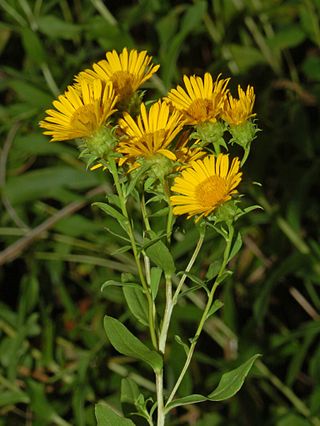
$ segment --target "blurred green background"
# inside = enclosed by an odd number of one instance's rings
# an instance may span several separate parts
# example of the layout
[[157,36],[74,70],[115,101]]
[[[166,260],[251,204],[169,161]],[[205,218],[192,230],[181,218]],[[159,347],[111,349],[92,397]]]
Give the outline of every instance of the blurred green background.
[[[218,316],[208,322],[190,372],[179,393],[209,393],[218,381],[220,372],[229,369],[256,352],[263,353],[239,394],[227,402],[196,405],[175,412],[170,425],[243,426],[252,425],[303,426],[320,424],[320,249],[319,240],[320,218],[320,145],[319,110],[320,88],[320,0],[225,0],[199,1],[148,0],[119,2],[114,0],[0,0],[2,20],[0,24],[0,124],[1,140],[0,163],[1,212],[0,223],[0,425],[94,425],[93,404],[102,398],[118,405],[120,377],[132,376],[146,392],[153,390],[152,377],[135,362],[127,363],[109,346],[102,327],[103,314],[107,313],[127,321],[140,334],[144,332],[126,310],[121,290],[110,288],[101,293],[100,284],[129,268],[135,272],[131,254],[113,254],[120,245],[116,237],[104,230],[107,226],[115,231],[116,224],[90,205],[94,201],[104,201],[104,191],[113,191],[107,173],[87,172],[73,143],[49,143],[37,124],[55,97],[71,83],[76,73],[103,58],[106,50],[127,47],[147,50],[161,66],[157,76],[146,84],[155,99],[180,81],[182,74],[201,74],[205,71],[232,77],[231,87],[254,85],[257,96],[255,109],[261,131],[252,146],[252,154],[245,167],[242,189],[248,202],[259,203],[265,208],[248,216],[242,223],[244,246],[233,263],[234,275],[222,288],[219,295],[226,305]],[[202,307],[202,295],[194,295],[177,309],[171,333],[188,338],[192,335]],[[173,253],[181,269],[195,243],[196,232],[190,224],[177,240]],[[207,242],[194,272],[202,274],[221,248],[219,240],[213,235]],[[184,355],[178,343],[172,343],[168,352],[171,372],[180,367]],[[262,187],[251,185],[252,180],[260,182]]]

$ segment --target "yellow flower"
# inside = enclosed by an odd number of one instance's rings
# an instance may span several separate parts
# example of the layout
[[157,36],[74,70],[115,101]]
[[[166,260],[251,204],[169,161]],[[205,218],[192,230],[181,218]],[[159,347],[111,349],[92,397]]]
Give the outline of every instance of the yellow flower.
[[207,153],[197,146],[200,140],[193,141],[192,146],[188,146],[189,142],[189,132],[185,132],[180,136],[174,151],[176,156],[176,160],[182,165],[175,170],[181,170],[187,167],[190,167],[190,164],[194,161],[204,157]]
[[198,160],[192,163],[190,167],[182,171],[181,175],[176,177],[171,190],[180,195],[172,195],[170,199],[173,206],[173,213],[176,215],[182,215],[187,213],[189,218],[196,215],[200,215],[196,221],[200,220],[203,216],[207,216],[215,210],[220,205],[231,199],[231,195],[237,192],[236,188],[240,182],[242,174],[239,170],[240,162],[238,158],[233,159],[230,168],[228,155],[223,154],[219,154],[217,158],[213,155],[208,156],[202,160]]
[[245,93],[239,84],[238,89],[239,100],[234,98],[229,92],[225,103],[224,110],[222,114],[222,118],[230,125],[238,125],[242,124],[252,117],[256,115],[252,112],[255,100],[254,88],[248,85]]
[[104,81],[111,81],[114,87],[115,91],[119,98],[119,101],[129,97],[147,80],[159,69],[159,65],[154,65],[151,64],[152,57],[147,55],[146,50],[138,53],[137,50],[129,50],[125,47],[119,55],[115,50],[106,53],[106,61],[105,59],[93,64],[93,70],[89,69],[82,72],[76,77],[76,82],[83,78],[90,80],[98,78]]
[[225,79],[219,80],[220,75],[214,83],[211,74],[205,73],[204,78],[197,76],[193,76],[189,77],[185,76],[183,78],[186,89],[185,91],[180,85],[170,91],[167,98],[175,108],[182,112],[186,120],[186,124],[195,125],[207,122],[215,123],[217,119],[222,111],[225,101],[229,79]]
[[88,138],[95,134],[105,123],[108,118],[116,111],[114,108],[117,98],[111,83],[106,84],[100,80],[94,80],[90,83],[81,79],[78,91],[72,86],[68,86],[67,90],[54,101],[53,106],[57,109],[50,109],[46,111],[47,117],[39,123],[41,128],[48,129],[43,133],[52,137],[51,141],[60,141],[78,138]]
[[181,114],[177,111],[171,112],[168,104],[163,101],[158,101],[151,106],[148,112],[144,103],[141,104],[140,110],[140,114],[135,121],[129,113],[124,113],[124,118],[119,120],[119,125],[125,135],[123,140],[120,141],[117,147],[117,151],[123,154],[123,158],[120,159],[120,165],[127,161],[132,163],[141,157],[145,159],[150,158],[158,154],[161,154],[171,160],[176,160],[175,154],[168,148],[170,144],[182,128],[183,123]]

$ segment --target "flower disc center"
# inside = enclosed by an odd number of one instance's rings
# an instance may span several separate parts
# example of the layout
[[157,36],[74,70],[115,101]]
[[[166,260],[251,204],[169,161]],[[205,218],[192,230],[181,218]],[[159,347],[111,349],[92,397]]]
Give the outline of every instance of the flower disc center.
[[227,183],[225,179],[219,176],[210,176],[204,181],[198,184],[195,190],[197,200],[202,207],[206,210],[218,205],[225,201],[230,197],[227,196],[228,192]]

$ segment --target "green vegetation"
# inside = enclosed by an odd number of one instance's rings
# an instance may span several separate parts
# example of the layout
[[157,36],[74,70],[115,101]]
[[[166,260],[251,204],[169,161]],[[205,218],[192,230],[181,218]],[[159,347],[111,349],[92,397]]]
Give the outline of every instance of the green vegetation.
[[[122,378],[132,379],[122,382],[122,395],[130,394],[132,381],[147,392],[154,390],[153,377],[138,362],[117,353],[106,338],[102,321],[106,314],[126,322],[143,340],[145,330],[125,307],[125,296],[120,288],[107,286],[100,292],[101,285],[108,280],[117,280],[123,271],[136,271],[131,253],[118,251],[121,229],[115,220],[108,218],[92,203],[105,201],[105,192],[112,193],[111,179],[106,171],[87,172],[75,144],[63,142],[49,143],[37,125],[53,101],[72,81],[74,75],[105,56],[105,51],[126,47],[147,50],[162,67],[145,85],[157,99],[178,83],[182,74],[220,73],[243,86],[253,85],[256,93],[255,111],[261,131],[252,145],[251,156],[244,168],[242,190],[249,204],[260,204],[265,208],[242,219],[243,247],[232,261],[233,274],[218,291],[224,307],[206,323],[191,370],[185,377],[179,391],[180,398],[190,394],[208,395],[217,386],[222,372],[232,370],[256,353],[261,353],[240,392],[225,403],[210,402],[177,408],[169,425],[223,426],[297,426],[320,425],[320,210],[319,205],[320,135],[319,120],[320,80],[320,0],[230,0],[194,1],[144,0],[122,4],[116,1],[88,0],[0,0],[2,19],[0,26],[0,88],[1,92],[0,121],[1,142],[0,161],[1,214],[0,219],[0,408],[0,425],[47,425],[76,426],[95,425],[94,404],[102,400],[126,412],[133,410],[125,397],[118,406]],[[170,335],[168,358],[172,371],[165,379],[169,385],[185,360],[183,347],[175,335],[180,335],[185,343],[193,335],[204,305],[201,292],[188,294],[188,301],[177,306]],[[198,232],[192,221],[176,235],[173,256],[181,271],[197,243]],[[223,250],[222,244],[213,233],[206,241],[192,273],[204,277],[208,267]],[[132,417],[137,426],[145,426],[141,419]]]

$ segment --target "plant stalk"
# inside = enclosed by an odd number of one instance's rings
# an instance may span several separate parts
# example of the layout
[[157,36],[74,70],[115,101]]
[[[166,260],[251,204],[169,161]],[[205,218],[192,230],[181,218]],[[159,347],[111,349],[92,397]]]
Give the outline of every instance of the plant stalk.
[[113,177],[117,192],[119,197],[121,209],[122,213],[126,219],[127,223],[127,231],[131,244],[134,256],[138,271],[139,277],[147,299],[148,305],[148,314],[150,335],[154,348],[158,349],[156,332],[155,325],[155,308],[151,293],[147,283],[145,279],[140,260],[140,255],[139,255],[133,231],[129,217],[126,206],[126,202],[120,183],[118,175],[116,168],[114,159],[109,159],[109,163],[107,166],[111,173]]
[[169,396],[167,401],[166,406],[172,401],[183,379],[192,359],[193,355],[196,345],[208,316],[208,314],[212,305],[216,289],[220,283],[220,278],[225,269],[227,265],[232,243],[233,235],[234,231],[232,225],[229,224],[228,228],[229,228],[228,238],[226,238],[226,245],[224,253],[223,262],[214,283],[209,295],[206,305],[199,324],[190,346],[185,363],[182,369],[175,385]]

